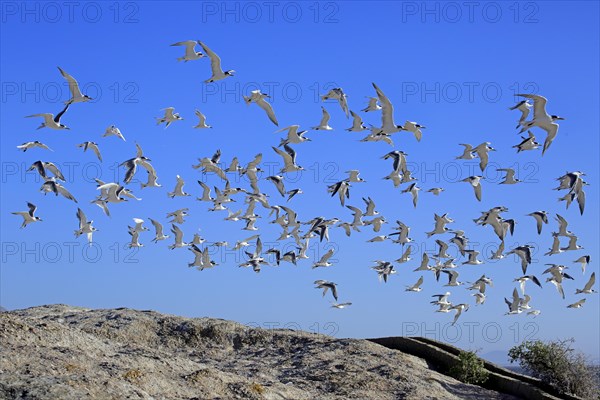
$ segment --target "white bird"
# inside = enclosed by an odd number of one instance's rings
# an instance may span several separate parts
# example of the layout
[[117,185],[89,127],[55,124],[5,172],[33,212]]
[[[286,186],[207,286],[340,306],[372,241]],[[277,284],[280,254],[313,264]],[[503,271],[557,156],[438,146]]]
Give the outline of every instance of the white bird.
[[285,187],[284,184],[284,177],[280,175],[273,175],[275,176],[270,176],[265,179],[268,180],[272,182],[275,186],[282,197],[284,197],[286,193]]
[[305,130],[299,131],[300,125],[292,125],[287,127],[279,129],[273,133],[277,133],[282,132],[287,130],[288,131],[286,139],[281,139],[279,147],[280,147],[286,144],[297,144],[312,140],[304,136],[307,131]]
[[293,189],[285,193],[288,195],[287,200],[288,203],[294,196],[298,194],[302,194],[303,192],[302,190],[298,188],[299,189]]
[[210,78],[205,81],[205,83],[209,83],[224,79],[234,75],[236,71],[232,70],[223,71],[221,67],[221,60],[219,56],[210,49],[203,43],[199,41],[199,43],[208,57],[210,58],[212,74]]
[[328,186],[328,193],[331,193],[332,198],[337,192],[339,197],[341,205],[345,207],[345,199],[350,197],[350,190],[349,190],[351,186],[349,182],[345,180],[343,180]]
[[136,248],[143,247],[143,243],[142,245],[139,241],[139,234],[140,232],[133,230],[129,230],[128,232],[131,237],[131,240],[129,244],[128,243],[128,248]]
[[331,249],[325,253],[320,259],[319,261],[313,264],[312,268],[325,267],[329,267],[333,265],[333,264],[328,261],[333,255],[335,250]]
[[559,126],[555,121],[565,119],[556,115],[549,115],[546,111],[546,107],[547,99],[543,96],[531,94],[517,94],[517,96],[528,98],[533,100],[534,115],[532,120],[524,123],[521,133],[534,126],[536,126],[546,131],[547,133],[542,152],[542,156],[550,146],[557,135]]
[[176,177],[177,181],[176,185],[173,191],[174,192],[169,192],[168,195],[169,197],[173,198],[177,196],[183,197],[187,196],[191,196],[191,194],[184,192],[183,189],[185,182],[178,174]]
[[520,300],[520,306],[523,310],[527,309],[531,309],[531,307],[529,304],[530,300],[531,302],[531,298],[529,295],[525,294]]
[[394,146],[394,143],[392,139],[391,140],[391,135],[386,133],[377,131],[378,132],[373,132],[373,129],[374,130],[378,129],[376,128],[371,128],[372,132],[370,134],[359,141],[364,142],[375,142],[382,141],[390,145],[390,146]]
[[484,294],[488,285],[493,287],[493,282],[491,278],[488,277],[484,274],[478,279],[469,287],[466,289],[471,290],[476,290],[480,293]]
[[429,264],[429,257],[425,251],[422,255],[422,259],[419,267],[414,270],[414,272],[419,271],[428,271],[432,269],[428,264]]
[[582,271],[582,273],[585,273],[585,269],[588,264],[589,264],[591,259],[590,255],[585,255],[578,258],[578,259],[573,262],[577,263],[581,263]]
[[93,233],[98,230],[92,226],[93,222],[92,220],[88,221],[86,216],[82,210],[78,207],[76,215],[79,221],[79,229],[74,231],[75,237],[78,237],[84,233],[87,237],[88,242],[91,246]]
[[124,195],[125,188],[117,183],[105,183],[101,181],[97,180],[98,185],[96,189],[101,191],[101,194],[98,200],[100,200],[106,203],[120,203],[128,200],[120,196]]
[[400,192],[402,193],[406,193],[410,192],[412,197],[413,206],[416,208],[418,200],[418,193],[421,189],[415,184],[417,183],[413,183],[405,189]]
[[548,256],[562,253],[563,251],[560,247],[560,242],[559,237],[558,235],[553,233],[553,242],[552,246],[549,250],[549,251],[544,254],[544,256]]
[[183,232],[177,225],[173,224],[172,223],[171,232],[175,235],[174,238],[174,244],[170,246],[169,245],[169,249],[180,248],[189,246],[191,244],[183,242]]
[[395,262],[400,263],[404,263],[410,261],[411,259],[410,255],[412,251],[412,247],[411,246],[407,246],[406,250],[403,253],[400,258],[396,259]]
[[21,149],[24,153],[25,152],[30,149],[34,148],[38,148],[45,149],[50,151],[54,151],[51,149],[46,145],[38,141],[29,141],[31,142],[26,142],[21,145],[16,146],[20,151]]
[[367,97],[369,100],[367,107],[361,110],[361,111],[366,112],[377,111],[382,109],[383,108],[379,105],[378,104],[378,97]]
[[376,217],[371,220],[366,220],[364,221],[364,225],[370,225],[373,227],[373,231],[375,232],[379,232],[380,231],[383,224],[387,223],[387,222],[383,216],[378,216],[380,217]]
[[397,273],[397,272],[394,268],[394,266],[389,262],[376,260],[377,265],[373,267],[370,268],[374,270],[378,273],[378,278],[381,283],[382,279],[386,284],[389,276]]
[[447,293],[433,295],[430,297],[437,297],[438,299],[430,302],[431,304],[442,305],[448,305],[452,304],[448,301],[448,298],[451,294],[451,292],[445,292]]
[[260,236],[258,235],[254,235],[242,240],[236,241],[236,243],[232,249],[233,251],[238,250],[244,247],[246,247],[250,246],[250,242],[258,238]]
[[140,233],[144,231],[149,231],[149,229],[148,228],[143,226],[144,220],[139,218],[133,218],[133,220],[135,224],[132,228],[131,226],[128,227],[130,231],[140,232]]
[[469,307],[469,305],[464,303],[462,303],[451,307],[451,309],[456,310],[456,313],[453,320],[452,325],[454,325],[455,324],[462,313],[464,311],[468,311]]
[[379,132],[387,134],[391,134],[403,130],[403,127],[395,124],[393,115],[394,111],[392,103],[390,101],[376,84],[372,83],[373,86],[376,91],[379,101],[381,105],[382,113],[382,124],[381,128],[373,128],[373,132]]
[[299,171],[304,169],[304,168],[296,164],[296,153],[293,148],[286,144],[284,147],[284,151],[274,147],[271,148],[282,157],[284,162],[284,166],[281,170],[282,173]]
[[192,166],[195,169],[202,169],[202,173],[206,174],[207,173],[213,172],[223,180],[228,183],[228,178],[224,170],[219,166],[220,156],[220,150],[217,151],[212,158],[206,157],[199,159],[200,163]]
[[434,230],[426,233],[428,237],[438,234],[442,234],[446,233],[450,231],[450,229],[446,228],[446,224],[454,222],[454,220],[448,216],[448,212],[440,216],[434,213],[434,219],[435,221]]
[[547,213],[546,211],[537,211],[527,214],[527,216],[529,216],[533,217],[536,221],[537,230],[538,234],[541,234],[542,230],[543,224],[548,224],[548,220]]
[[438,252],[435,256],[436,258],[440,259],[444,258],[445,259],[453,258],[451,256],[447,254],[447,251],[449,247],[449,245],[443,241],[438,239],[437,241],[436,239],[436,243],[439,247]]
[[41,222],[43,220],[42,219],[34,215],[35,212],[37,208],[34,204],[28,202],[27,205],[29,209],[28,211],[14,212],[11,213],[14,215],[19,215],[23,218],[23,222],[21,226],[21,228],[25,228],[29,223],[37,222]]
[[500,172],[505,172],[506,174],[503,181],[499,183],[502,184],[515,184],[521,182],[519,179],[515,178],[515,173],[514,169],[508,168],[497,168],[496,170]]
[[197,269],[201,271],[207,268],[213,268],[216,264],[214,261],[210,260],[210,256],[208,252],[208,247],[206,247],[202,250],[195,244],[192,243],[188,249],[193,252],[195,257],[193,263],[188,263],[188,267],[197,267]]
[[575,279],[568,274],[564,272],[564,268],[565,269],[569,268],[561,265],[551,264],[550,263],[551,267],[547,269],[543,272],[544,274],[549,273],[553,276],[546,279],[546,282],[549,282],[553,284],[563,299],[565,299],[565,295],[562,283],[565,279],[571,279],[571,280]]
[[483,172],[487,165],[489,160],[489,157],[488,152],[491,151],[496,151],[492,146],[491,148],[490,142],[484,142],[478,145],[479,146],[474,147],[472,151],[476,154],[480,161],[479,165],[482,172]]
[[178,113],[174,113],[174,107],[168,107],[164,109],[161,110],[165,111],[164,116],[162,117],[158,117],[156,118],[157,122],[157,126],[163,123],[166,123],[165,130],[169,127],[172,122],[180,120],[184,120],[183,119]]
[[406,158],[407,154],[402,151],[395,150],[397,151],[392,151],[388,153],[381,157],[382,159],[386,160],[392,157],[393,163],[393,170],[405,173],[408,171]]
[[531,249],[534,247],[526,244],[526,245],[519,246],[508,252],[506,255],[515,254],[521,259],[521,263],[523,274],[526,274],[527,266],[532,263],[531,253]]
[[584,304],[586,301],[586,299],[584,298],[575,303],[568,305],[567,308],[581,308]]
[[575,295],[576,294],[589,294],[596,293],[598,292],[593,289],[593,287],[595,283],[595,272],[593,272],[590,277],[587,283],[584,285],[583,289],[576,289]]
[[462,263],[465,265],[480,265],[484,263],[484,262],[476,258],[479,254],[479,252],[474,250],[465,250],[465,253],[468,254],[468,260]]
[[87,141],[77,145],[78,148],[83,148],[85,153],[88,149],[91,149],[95,154],[101,163],[102,161],[102,157],[100,151],[96,142]]
[[342,309],[347,307],[353,304],[350,302],[346,302],[344,303],[332,303],[331,307],[333,308]]
[[55,178],[48,178],[42,185],[39,190],[45,194],[52,192],[57,196],[60,194],[67,199],[75,202],[75,203],[79,202],[76,199],[64,186],[57,182]]
[[558,214],[557,213],[555,219],[559,224],[559,230],[556,234],[556,236],[565,236],[569,237],[573,235],[573,233],[572,232],[567,230],[568,222],[565,218]]
[[50,113],[43,113],[26,116],[26,118],[37,117],[41,117],[45,120],[41,124],[37,129],[40,129],[46,127],[52,129],[59,130],[64,129],[69,130],[70,128],[60,122],[61,117],[62,117],[69,107],[71,103],[67,103],[64,109],[55,116]]
[[271,104],[267,103],[265,99],[271,97],[268,95],[263,93],[259,90],[252,90],[250,96],[243,96],[245,103],[249,105],[254,102],[262,109],[264,110],[270,120],[278,127],[278,122]]
[[536,138],[534,134],[530,131],[528,131],[528,137],[521,136],[522,140],[520,143],[512,147],[517,149],[517,153],[522,152],[520,151],[536,150],[538,149],[540,144],[536,141]]
[[415,122],[407,121],[406,121],[402,129],[409,132],[413,133],[414,136],[418,142],[420,142],[422,138],[422,132],[421,130],[427,128]]
[[155,229],[155,237],[152,241],[156,243],[159,241],[167,239],[169,236],[164,234],[163,231],[163,227],[161,223],[151,218],[148,218],[150,222],[151,222]]
[[56,179],[60,180],[65,181],[65,177],[60,170],[54,163],[37,160],[29,167],[27,171],[36,170],[42,178],[46,179],[50,179],[48,172],[52,173]]
[[197,125],[193,127],[195,129],[212,128],[212,126],[206,124],[206,119],[205,115],[200,112],[200,111],[196,109],[195,111],[195,115],[198,117],[199,121]]
[[353,122],[351,127],[346,129],[346,131],[353,132],[360,132],[368,129],[364,124],[360,115],[357,114],[352,111],[350,111],[350,113],[353,118]]
[[525,294],[525,286],[527,282],[531,280],[532,282],[541,288],[542,288],[542,286],[540,282],[536,276],[532,275],[526,275],[520,277],[513,280],[515,282],[519,282],[521,291],[524,296]]
[[67,81],[69,85],[69,90],[71,94],[71,98],[64,104],[70,104],[89,101],[94,100],[88,96],[81,93],[78,83],[74,78],[59,67],[57,67],[62,75]]
[[333,130],[333,128],[328,125],[330,118],[330,116],[326,109],[322,105],[322,118],[318,126],[311,127],[311,129],[316,130]]
[[323,298],[330,288],[332,295],[336,301],[338,300],[337,285],[334,283],[329,281],[321,280],[317,280],[313,282],[315,283],[313,284],[318,285],[314,288],[323,289]]
[[195,46],[199,43],[199,41],[193,40],[185,40],[187,41],[176,42],[170,46],[185,46],[185,52],[184,56],[177,58],[177,61],[183,61],[185,62],[193,60],[199,59],[206,56],[204,54],[195,50]]
[[210,187],[203,182],[199,180],[198,179],[198,183],[203,189],[203,193],[201,198],[197,198],[198,201],[203,201],[210,202],[215,201],[213,200],[215,199],[210,196],[211,191]]
[[585,249],[583,247],[577,244],[578,237],[572,234],[569,238],[569,242],[567,246],[560,249],[563,251],[573,251]]
[[483,179],[483,176],[470,176],[460,181],[463,182],[467,182],[471,184],[474,190],[475,196],[478,201],[481,201],[482,195],[481,179]]
[[486,295],[484,293],[476,292],[478,293],[473,293],[472,296],[474,296],[476,300],[476,305],[483,305],[486,299]]
[[504,299],[509,309],[509,313],[505,313],[508,315],[519,314],[523,311],[521,307],[520,308],[521,302],[521,300],[519,296],[516,288],[514,288],[512,298],[512,302],[505,298],[506,299]]
[[458,279],[459,274],[457,271],[453,270],[441,270],[441,272],[446,273],[448,276],[448,283],[443,286],[459,286],[463,284],[463,282],[460,282],[456,279]]
[[184,218],[189,215],[188,214],[189,209],[187,208],[184,208],[171,212],[166,215],[166,219],[171,217],[174,218],[168,222],[172,223],[182,224],[185,222]]
[[422,285],[424,280],[422,275],[417,281],[416,283],[411,286],[407,286],[405,290],[406,291],[416,292],[420,292],[422,289],[420,286]]
[[513,146],[512,147],[517,149],[517,153],[522,152],[520,151],[536,150],[538,149],[540,144],[536,141],[536,138],[534,134],[530,131],[528,131],[528,137],[521,136],[522,141],[518,144]]
[[[143,150],[140,145],[136,143],[136,156],[130,159],[123,162],[118,166],[124,166],[127,170],[124,179],[124,183],[129,184],[137,171],[137,167],[140,166],[147,170],[149,174],[148,177],[150,183],[150,174],[156,175],[154,168],[150,164],[150,159],[143,155]],[[141,188],[145,187],[143,184]]]
[[339,100],[338,101],[342,110],[345,114],[348,119],[349,111],[347,101],[347,95],[343,92],[342,88],[333,88],[326,94],[321,97],[323,101],[331,99]]
[[147,162],[142,165],[146,168],[147,172],[147,182],[145,183],[140,183],[140,185],[142,189],[148,187],[162,187],[162,185],[157,183],[158,176],[157,178],[156,172],[152,165]]
[[103,137],[113,136],[117,136],[119,138],[124,141],[126,141],[123,135],[119,129],[114,125],[112,125],[107,128],[106,129],[104,135],[103,133]]
[[369,243],[382,242],[389,238],[385,235],[378,235],[380,236],[376,236],[371,239],[370,238],[367,242]]
[[437,188],[432,188],[426,191],[429,193],[431,193],[436,196],[437,196],[444,191],[444,189],[440,187],[435,187]]
[[491,253],[491,255],[490,259],[495,260],[499,260],[504,258],[506,256],[502,253],[504,253],[505,245],[504,240],[501,240],[501,241],[496,251]]
[[515,129],[517,129],[520,127],[525,125],[525,122],[530,112],[530,108],[533,106],[526,100],[523,100],[518,103],[514,106],[509,108],[509,110],[513,110],[517,109],[521,112],[521,116]]
[[474,154],[473,153],[473,146],[469,144],[459,144],[464,147],[464,150],[462,155],[455,157],[455,159],[463,159],[470,160],[476,158]]

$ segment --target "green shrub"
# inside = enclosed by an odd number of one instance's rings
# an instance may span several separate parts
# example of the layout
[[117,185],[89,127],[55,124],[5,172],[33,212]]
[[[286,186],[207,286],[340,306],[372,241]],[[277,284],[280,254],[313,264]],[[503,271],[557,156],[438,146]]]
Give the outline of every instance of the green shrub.
[[540,340],[526,341],[510,349],[508,354],[511,362],[517,362],[529,374],[552,386],[561,393],[574,395],[587,399],[598,399],[600,395],[597,379],[593,370],[582,353],[576,352],[571,346],[575,339],[544,342]]
[[475,351],[461,351],[455,364],[450,369],[450,375],[462,382],[470,384],[481,384],[486,382],[488,378],[488,371],[485,369],[483,361],[477,355]]

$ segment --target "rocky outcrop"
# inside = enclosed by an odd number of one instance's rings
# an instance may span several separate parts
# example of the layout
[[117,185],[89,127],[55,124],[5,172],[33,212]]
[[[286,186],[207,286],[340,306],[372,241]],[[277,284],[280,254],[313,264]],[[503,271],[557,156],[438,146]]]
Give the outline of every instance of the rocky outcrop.
[[62,305],[52,305],[0,313],[0,399],[9,399],[242,399],[515,399],[510,396],[459,382],[447,376],[431,370],[423,359],[364,340],[340,339],[300,331],[254,329],[234,322],[205,318],[185,318],[129,309],[94,310]]

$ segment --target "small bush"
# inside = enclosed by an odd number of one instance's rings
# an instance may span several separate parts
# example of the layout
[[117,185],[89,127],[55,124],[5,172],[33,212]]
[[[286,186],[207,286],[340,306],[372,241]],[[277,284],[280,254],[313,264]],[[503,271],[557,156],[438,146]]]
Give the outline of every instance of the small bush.
[[481,384],[486,382],[488,378],[488,371],[485,369],[483,361],[477,356],[476,352],[472,351],[461,351],[458,357],[459,358],[450,370],[450,375],[462,382],[470,384]]
[[517,362],[526,372],[550,385],[563,394],[569,394],[588,399],[598,399],[600,395],[597,379],[594,372],[583,354],[574,351],[571,346],[575,339],[544,342],[540,340],[526,341],[510,349],[508,354],[511,362]]
[[129,370],[123,374],[123,378],[133,383],[138,383],[144,374],[138,369],[131,369]]
[[260,384],[256,383],[253,383],[251,386],[251,391],[260,395],[264,394],[265,390],[264,386]]

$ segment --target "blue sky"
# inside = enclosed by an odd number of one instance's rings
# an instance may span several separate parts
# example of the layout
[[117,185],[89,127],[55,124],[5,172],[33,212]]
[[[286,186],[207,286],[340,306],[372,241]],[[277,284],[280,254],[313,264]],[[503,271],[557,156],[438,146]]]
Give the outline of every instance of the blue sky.
[[[589,296],[582,310],[570,310],[564,306],[579,299],[572,294],[598,269],[598,208],[599,10],[596,2],[482,2],[470,9],[461,2],[284,2],[271,6],[262,2],[201,2],[45,3],[2,2],[1,64],[2,254],[0,305],[12,309],[58,302],[90,307],[133,307],[189,316],[212,316],[260,326],[291,327],[349,338],[420,334],[486,352],[503,351],[524,339],[575,337],[577,347],[599,360],[598,338],[600,331],[598,296]],[[471,220],[496,204],[510,208],[506,216],[518,220],[515,236],[506,239],[507,249],[531,241],[537,248],[530,271],[540,277],[546,262],[568,264],[577,280],[566,284],[567,299],[563,301],[552,286],[529,287],[533,306],[543,311],[537,318],[503,315],[521,265],[512,257],[478,266],[459,267],[460,281],[475,281],[483,272],[496,280],[484,306],[473,307],[451,328],[452,315],[435,313],[429,296],[447,291],[427,273],[421,294],[403,291],[417,280],[418,254],[385,284],[378,282],[372,260],[398,258],[403,249],[391,243],[365,243],[376,234],[368,229],[349,238],[336,229],[329,244],[311,241],[311,252],[319,256],[333,246],[335,263],[332,268],[311,270],[309,262],[265,268],[258,274],[237,267],[236,254],[217,254],[218,268],[200,272],[186,267],[193,257],[189,251],[151,243],[152,231],[140,237],[145,246],[136,252],[124,248],[128,241],[127,227],[133,217],[158,219],[168,228],[166,213],[187,206],[191,214],[182,228],[188,237],[198,230],[210,242],[250,237],[241,224],[222,221],[226,214],[207,212],[208,205],[194,200],[201,192],[196,179],[223,186],[215,176],[204,177],[190,166],[220,148],[227,163],[236,155],[244,165],[261,152],[265,171],[281,160],[271,149],[282,136],[257,106],[245,106],[241,97],[257,87],[270,94],[281,127],[299,123],[305,130],[319,122],[322,104],[330,111],[332,132],[309,131],[312,142],[295,146],[303,174],[287,176],[287,189],[301,187],[305,193],[289,202],[303,222],[317,216],[350,220],[352,214],[327,194],[326,186],[345,177],[344,170],[359,169],[366,183],[353,185],[349,204],[362,207],[361,196],[371,196],[388,221],[403,220],[422,251],[436,251],[434,238],[426,241],[425,232],[433,228],[433,213],[448,213],[456,220],[450,227],[464,230],[475,248],[490,253],[497,240],[491,229],[477,226]],[[406,132],[394,135],[395,150],[404,150],[423,190],[415,210],[409,196],[380,178],[391,172],[391,163],[379,158],[393,148],[383,143],[361,143],[362,134],[344,131],[351,125],[335,102],[322,103],[318,97],[337,85],[345,90],[351,110],[359,111],[374,92],[370,82],[375,82],[394,103],[396,122],[416,121],[427,127],[419,144]],[[548,97],[548,113],[564,116],[556,141],[542,159],[540,151],[517,154],[511,147],[520,141],[514,129],[519,114],[508,110],[519,92],[535,92]],[[162,188],[140,190],[137,182],[129,186],[143,201],[112,205],[110,219],[90,202],[96,194],[93,177],[115,181],[116,164],[134,156],[137,141],[157,170]],[[543,257],[552,242],[553,219],[538,237],[533,219],[524,215],[537,209],[564,215],[586,250]],[[40,121],[22,116],[60,110],[69,93],[57,65],[73,75],[95,102],[73,105],[63,119],[71,131],[35,130]],[[486,140],[499,151],[491,153],[481,204],[476,201],[469,185],[456,182],[478,170],[475,163],[454,161],[464,143],[478,144]],[[184,49],[168,45],[187,39],[202,40],[222,57],[223,69],[236,69],[236,76],[209,86],[202,82],[210,76],[208,59],[177,63]],[[39,193],[40,178],[24,170],[37,159],[59,163],[79,204]],[[575,169],[587,172],[587,206],[584,216],[558,202],[555,178]],[[337,282],[341,300],[354,303],[348,310],[333,310],[311,283],[318,278]],[[73,237],[79,205],[99,229],[92,249]],[[9,212],[24,210],[27,200],[37,204],[42,223],[19,230],[20,220]],[[279,233],[261,207],[258,224],[263,242],[274,244]],[[171,105],[186,119],[166,129],[156,126],[155,118]],[[524,184],[500,187],[496,167],[514,167]],[[30,140],[41,140],[55,151],[18,152],[14,146]],[[89,140],[98,142],[104,158],[103,164],[74,145]],[[194,197],[168,199],[178,173]],[[118,125],[128,141],[100,137],[110,124]],[[196,107],[206,115],[212,130],[194,130]],[[259,185],[275,204],[284,204],[271,183],[263,180]],[[589,253],[593,259],[584,276],[572,260]],[[453,288],[452,301],[474,303],[467,289]],[[367,124],[380,124],[379,113],[361,114]],[[437,198],[424,191],[437,185],[447,190]],[[250,188],[243,178],[234,185]],[[242,208],[242,196],[232,209]],[[546,133],[537,130],[538,142]]]

